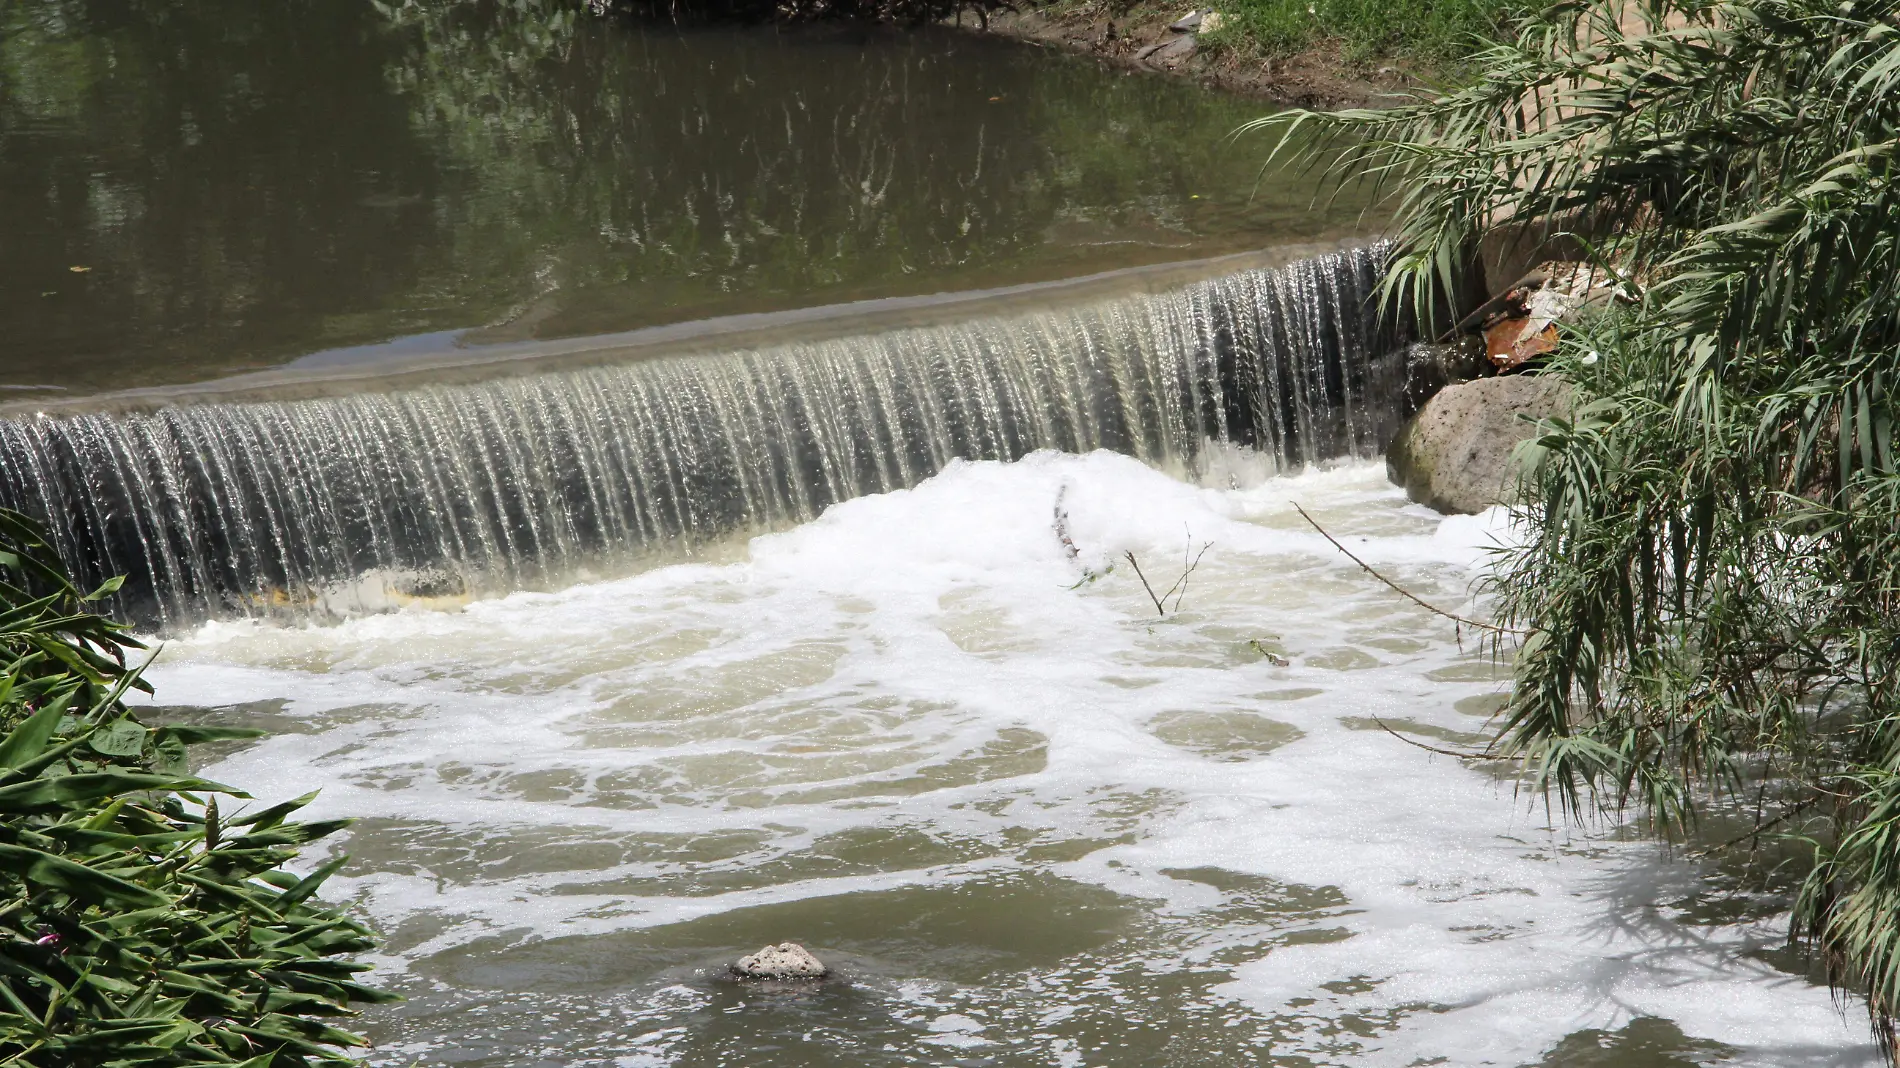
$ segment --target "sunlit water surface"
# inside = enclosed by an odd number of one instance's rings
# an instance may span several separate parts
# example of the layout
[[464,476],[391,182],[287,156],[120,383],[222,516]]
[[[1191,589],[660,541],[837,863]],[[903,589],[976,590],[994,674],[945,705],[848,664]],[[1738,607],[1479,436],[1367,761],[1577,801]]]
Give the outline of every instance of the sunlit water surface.
[[[728,546],[710,562],[676,563],[562,590],[309,627],[214,623],[168,646],[152,679],[172,714],[270,726],[270,739],[221,754],[208,771],[274,801],[321,786],[315,813],[360,817],[343,845],[355,858],[330,895],[353,902],[390,936],[380,975],[411,1000],[370,1014],[376,1065],[1427,1065],[1855,1065],[1872,1063],[1859,1019],[1843,1019],[1822,989],[1775,967],[1780,920],[1762,908],[1712,908],[1701,873],[1624,834],[1553,829],[1511,783],[1397,740],[1378,721],[1440,746],[1474,745],[1501,692],[1500,674],[1437,619],[1380,587],[1308,529],[1290,506],[1297,500],[1374,566],[1439,604],[1463,605],[1496,525],[1410,506],[1372,464],[1261,480],[1237,457],[1216,488],[1199,488],[1119,456],[1043,454],[1012,464],[960,464],[914,490],[851,500],[803,527]],[[802,940],[841,976],[815,989],[738,985],[721,979],[722,964],[769,941]],[[1123,553],[1164,588],[1190,545],[1211,543],[1174,611],[1158,617]],[[1054,529],[1059,507],[1079,556],[1071,557]]]

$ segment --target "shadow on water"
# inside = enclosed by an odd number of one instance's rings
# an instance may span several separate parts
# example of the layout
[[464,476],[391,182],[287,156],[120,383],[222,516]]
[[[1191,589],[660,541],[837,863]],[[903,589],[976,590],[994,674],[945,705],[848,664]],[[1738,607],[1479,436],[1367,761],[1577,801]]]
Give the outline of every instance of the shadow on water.
[[[1565,1038],[1531,1068],[1696,1068],[1723,1064],[1741,1056],[1733,1046],[1685,1034],[1676,1022],[1650,1015],[1627,1003],[1619,989],[1626,974],[1636,970],[1650,975],[1650,984],[1692,990],[1698,983],[1750,973],[1763,983],[1796,992],[1824,981],[1786,941],[1787,888],[1763,879],[1760,871],[1739,876],[1731,864],[1663,858],[1651,853],[1630,855],[1610,866],[1585,893],[1607,906],[1599,910],[1600,924],[1584,936],[1616,950],[1600,967],[1576,972],[1570,980],[1598,1006],[1624,1014],[1629,1022],[1618,1029],[1583,1029]],[[1779,1068],[1866,1068],[1878,1060],[1872,1050],[1768,1042],[1750,1048],[1747,1062],[1772,1064]],[[1843,1013],[1862,1013],[1861,1005],[1842,1002]]]
[[1673,1022],[1652,1017],[1640,1017],[1614,1031],[1590,1029],[1571,1034],[1538,1062],[1536,1068],[1702,1068],[1729,1059],[1733,1051],[1719,1043],[1697,1040],[1685,1035]]

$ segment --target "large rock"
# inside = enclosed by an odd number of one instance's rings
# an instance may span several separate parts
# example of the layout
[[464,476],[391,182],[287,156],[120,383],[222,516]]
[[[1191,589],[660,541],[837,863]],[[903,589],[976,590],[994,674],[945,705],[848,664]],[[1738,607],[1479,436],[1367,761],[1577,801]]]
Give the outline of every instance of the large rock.
[[739,959],[732,967],[735,974],[744,978],[769,979],[814,979],[826,977],[828,969],[822,962],[802,946],[791,941],[775,945],[769,945],[754,953]]
[[1434,395],[1401,431],[1387,453],[1388,476],[1404,488],[1411,499],[1447,514],[1471,514],[1514,499],[1520,473],[1512,458],[1516,444],[1534,435],[1533,420],[1569,413],[1572,397],[1570,387],[1557,377],[1521,374],[1475,380],[1446,387]]

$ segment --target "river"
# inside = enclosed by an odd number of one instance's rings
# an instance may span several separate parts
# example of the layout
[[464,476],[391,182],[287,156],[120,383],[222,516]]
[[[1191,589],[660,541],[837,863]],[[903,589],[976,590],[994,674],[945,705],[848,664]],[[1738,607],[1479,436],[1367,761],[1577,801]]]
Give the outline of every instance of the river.
[[[457,613],[406,612],[323,626],[215,622],[168,646],[153,679],[162,700],[199,706],[185,715],[269,727],[274,737],[207,769],[273,800],[321,787],[317,813],[356,816],[348,877],[333,885],[391,936],[385,963],[411,1001],[373,1016],[379,1063],[483,1065],[1275,1065],[1771,1066],[1872,1064],[1860,1022],[1838,1014],[1825,990],[1779,968],[1775,906],[1616,832],[1553,828],[1512,782],[1402,742],[1378,723],[1438,747],[1476,747],[1504,684],[1487,656],[1341,558],[1292,511],[1296,500],[1372,565],[1434,602],[1460,608],[1497,525],[1409,505],[1376,465],[1352,464],[1230,488],[1197,486],[1120,456],[1040,454],[1014,464],[960,464],[915,489],[856,499],[801,527],[625,578],[481,602]],[[737,955],[790,938],[812,947],[842,978],[813,990],[738,986],[720,973]],[[1167,584],[1191,543],[1208,547],[1175,610],[1157,616],[1122,553]],[[1053,523],[1059,505],[1079,557],[1070,558]]]
[[650,29],[578,15],[567,2],[457,2],[258,5],[215,0],[161,13],[133,0],[36,0],[0,10],[0,216],[8,228],[0,272],[0,386],[38,396],[187,381],[292,363],[372,360],[422,351],[602,333],[725,315],[1050,280],[1140,264],[1177,261],[1350,232],[1361,204],[1315,207],[1311,183],[1259,172],[1261,141],[1230,145],[1225,136],[1259,107],[1163,79],[1112,74],[1085,60],[949,32],[835,28],[802,32]]
[[[1360,203],[1317,200],[1311,177],[1258,167],[1265,146],[1224,137],[1261,105],[1048,52],[930,29],[685,30],[590,18],[553,2],[155,6],[121,0],[0,6],[0,214],[10,225],[0,268],[0,502],[42,515],[76,569],[134,576],[115,603],[160,639],[152,717],[269,729],[200,754],[203,771],[273,802],[320,789],[311,813],[359,820],[333,844],[353,859],[327,889],[387,935],[375,975],[408,999],[365,1013],[373,1066],[834,1065],[1656,1068],[1874,1065],[1856,1005],[1844,1015],[1782,947],[1784,900],[1727,870],[1671,858],[1625,826],[1559,826],[1513,774],[1449,754],[1482,745],[1509,675],[1471,635],[1387,590],[1305,524],[1296,502],[1370,564],[1431,602],[1467,614],[1505,517],[1440,517],[1388,485],[1377,451],[1407,407],[1403,348],[1371,312],[1380,247]],[[824,984],[736,984],[727,963],[780,940],[802,941],[835,969]]]

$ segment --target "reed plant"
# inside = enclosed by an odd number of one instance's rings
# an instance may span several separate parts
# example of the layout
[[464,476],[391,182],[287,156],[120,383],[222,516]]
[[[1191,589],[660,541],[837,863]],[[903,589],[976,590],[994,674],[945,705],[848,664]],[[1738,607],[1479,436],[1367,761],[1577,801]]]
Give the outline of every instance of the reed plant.
[[1892,1059],[1900,1004],[1900,474],[1893,445],[1900,346],[1900,16],[1893,2],[1852,0],[1572,0],[1529,16],[1512,42],[1483,52],[1475,82],[1383,110],[1273,116],[1264,127],[1320,129],[1330,146],[1307,157],[1342,181],[1381,182],[1398,207],[1398,251],[1387,295],[1444,294],[1463,285],[1487,233],[1558,237],[1622,278],[1621,299],[1570,329],[1547,372],[1567,376],[1582,395],[1572,418],[1549,421],[1526,450],[1525,542],[1498,558],[1492,583],[1502,624],[1525,631],[1494,752],[1521,760],[1547,795],[1573,814],[1634,812],[1668,834],[1698,836],[1706,849],[1773,850],[1797,875],[1790,932],[1841,990],[1864,993],[1879,1045]]
[[0,1066],[16,1068],[164,1068],[238,1064],[246,1068],[305,1068],[358,1063],[343,1052],[365,1041],[333,1022],[352,1013],[352,1004],[392,999],[355,979],[367,966],[343,958],[374,945],[368,929],[313,897],[342,861],[338,858],[300,877],[282,867],[304,845],[337,831],[346,821],[295,822],[290,818],[310,797],[241,814],[219,814],[244,793],[188,774],[190,745],[253,736],[248,729],[145,725],[123,702],[129,690],[147,690],[135,662],[141,646],[122,625],[88,610],[117,583],[87,594],[73,586],[35,524],[15,513],[0,511],[0,850]]

